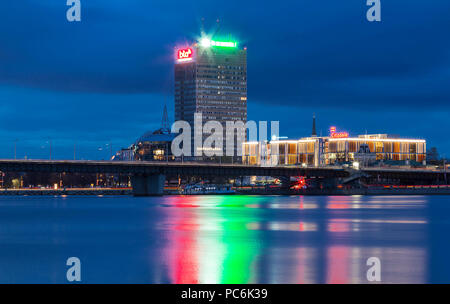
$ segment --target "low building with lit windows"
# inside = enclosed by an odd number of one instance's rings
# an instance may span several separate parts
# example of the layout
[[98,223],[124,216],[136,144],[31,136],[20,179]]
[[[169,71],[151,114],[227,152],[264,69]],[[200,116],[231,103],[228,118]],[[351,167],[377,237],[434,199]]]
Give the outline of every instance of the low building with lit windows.
[[169,131],[165,132],[161,130],[158,130],[153,132],[149,132],[140,137],[133,146],[134,152],[134,159],[142,161],[163,161],[167,160],[171,161],[175,160],[171,150],[171,144],[173,140],[178,134],[170,133]]
[[263,142],[245,142],[243,148],[243,163],[250,165],[272,166],[285,165],[320,166],[337,164],[341,164],[349,162],[361,162],[365,165],[370,165],[377,162],[384,161],[406,161],[424,164],[426,160],[426,141],[422,139],[406,139],[385,134],[361,135],[351,138],[347,132],[336,132],[336,127],[331,127],[329,136],[323,137],[314,136],[295,140],[275,140]]

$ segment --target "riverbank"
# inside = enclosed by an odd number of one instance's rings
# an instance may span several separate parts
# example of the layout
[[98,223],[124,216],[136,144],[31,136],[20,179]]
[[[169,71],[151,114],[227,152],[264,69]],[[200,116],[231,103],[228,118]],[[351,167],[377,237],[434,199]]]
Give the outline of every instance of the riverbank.
[[438,186],[429,186],[389,187],[390,186],[382,187],[354,188],[347,189],[343,188],[339,189],[304,189],[294,190],[284,189],[286,190],[278,189],[274,190],[260,189],[256,189],[241,191],[239,191],[239,194],[266,195],[303,195],[308,196],[329,195],[338,196],[361,195],[450,195],[450,185],[442,185]]
[[69,188],[67,189],[8,189],[0,190],[0,196],[49,196],[59,196],[70,195],[72,196],[83,195],[132,195],[132,188]]
[[[450,195],[450,185],[443,185],[441,186],[432,186],[400,187],[374,187],[355,189],[304,189],[296,190],[280,189],[266,190],[259,188],[243,190],[238,190],[234,193],[226,193],[226,195],[292,195],[317,196],[328,195],[338,196],[361,195],[446,195]],[[131,188],[71,188],[69,189],[8,189],[0,190],[0,196],[78,196],[87,195],[98,196],[102,195],[121,196],[119,195],[129,196],[133,195]],[[176,191],[170,190],[166,190],[164,195],[181,195]],[[222,193],[214,193],[198,193],[194,195],[225,195]]]

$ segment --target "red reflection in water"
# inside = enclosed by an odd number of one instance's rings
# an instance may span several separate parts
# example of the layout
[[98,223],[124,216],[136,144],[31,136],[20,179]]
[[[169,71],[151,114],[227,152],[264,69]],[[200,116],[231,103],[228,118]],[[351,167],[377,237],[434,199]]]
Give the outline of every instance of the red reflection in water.
[[304,223],[302,222],[300,222],[299,227],[300,232],[301,231],[305,231]]
[[200,206],[196,203],[196,199],[194,197],[184,196],[178,196],[171,198],[169,202],[174,206],[180,208],[195,208]]
[[192,211],[187,211],[193,206],[191,198],[181,197],[176,197],[171,202],[176,208],[170,208],[170,212],[168,216],[171,225],[175,229],[169,229],[168,233],[169,243],[169,248],[167,248],[167,261],[172,283],[181,284],[194,284],[198,283],[198,276],[199,262],[196,254],[197,250],[197,240],[196,236],[199,226],[196,213]]
[[307,272],[306,267],[308,267],[308,259],[310,258],[308,255],[309,251],[305,248],[299,248],[297,251],[297,261],[296,278],[295,280],[297,284],[301,284],[310,283],[305,280],[305,277]]
[[300,196],[300,204],[299,208],[302,209],[304,209],[304,197],[302,196]]
[[173,278],[173,283],[180,284],[193,284],[198,283],[198,262],[195,254],[196,250],[196,244],[195,239],[193,236],[193,232],[188,230],[179,233],[175,233],[173,241],[173,247],[171,248],[172,256],[170,260],[170,264],[172,269],[171,277]]
[[348,265],[350,251],[348,247],[340,246],[335,246],[327,248],[327,263],[328,267],[327,274],[327,283],[334,284],[344,284],[348,283],[349,269],[349,263]]
[[331,196],[329,199],[327,206],[330,209],[348,209],[350,206],[349,202],[349,198],[344,196]]
[[348,222],[345,222],[333,221],[328,224],[328,231],[333,232],[349,232],[350,230],[350,226]]

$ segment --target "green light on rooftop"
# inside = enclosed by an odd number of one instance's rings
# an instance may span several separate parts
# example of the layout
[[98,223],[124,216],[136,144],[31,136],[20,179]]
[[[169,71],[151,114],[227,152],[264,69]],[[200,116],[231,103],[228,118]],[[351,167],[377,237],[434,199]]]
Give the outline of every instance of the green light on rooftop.
[[216,41],[205,38],[204,38],[200,40],[200,45],[205,48],[213,46],[219,47],[223,47],[236,48],[237,46],[237,42],[229,41]]

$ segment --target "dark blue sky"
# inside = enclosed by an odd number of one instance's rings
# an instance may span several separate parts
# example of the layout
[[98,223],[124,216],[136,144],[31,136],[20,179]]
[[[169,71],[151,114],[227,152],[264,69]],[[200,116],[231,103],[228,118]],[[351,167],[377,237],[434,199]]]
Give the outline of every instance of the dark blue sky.
[[221,19],[223,33],[230,33],[248,48],[248,80],[249,120],[280,120],[281,134],[296,139],[310,134],[312,113],[316,112],[318,128],[325,134],[330,124],[354,134],[367,133],[390,133],[408,137],[426,138],[431,146],[437,146],[442,153],[450,154],[450,140],[448,135],[450,102],[450,2],[446,0],[421,1],[413,0],[382,0],[382,23],[369,23],[365,17],[367,7],[364,0],[232,1],[82,0],[82,21],[70,23],[66,20],[66,0],[39,1],[23,0],[19,1],[2,1],[0,7],[0,158],[13,158],[15,138],[18,157],[47,158],[51,139],[54,158],[73,158],[73,143],[77,143],[78,158],[99,159],[108,157],[107,143],[112,142],[114,150],[128,145],[145,132],[159,127],[164,103],[168,105],[169,117],[173,120],[173,46],[198,37],[202,17],[206,18],[206,28],[213,28],[217,18]]

